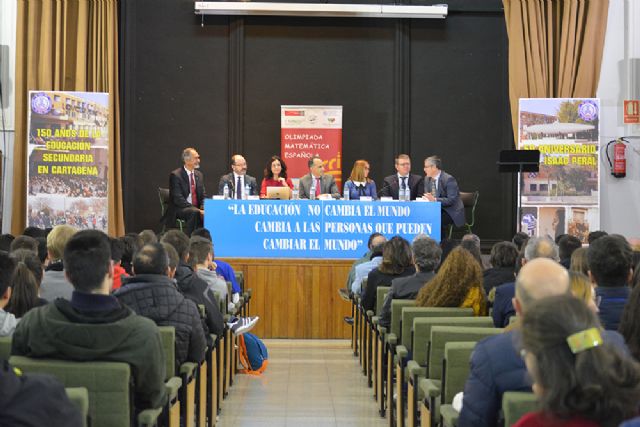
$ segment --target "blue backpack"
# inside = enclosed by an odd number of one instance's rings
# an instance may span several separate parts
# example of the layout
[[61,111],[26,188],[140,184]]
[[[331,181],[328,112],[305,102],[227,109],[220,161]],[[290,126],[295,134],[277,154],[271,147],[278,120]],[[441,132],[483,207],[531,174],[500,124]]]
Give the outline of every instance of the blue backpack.
[[266,369],[268,362],[268,353],[265,344],[256,336],[250,333],[244,333],[238,337],[238,344],[239,360],[244,368],[241,372],[255,375],[259,375]]

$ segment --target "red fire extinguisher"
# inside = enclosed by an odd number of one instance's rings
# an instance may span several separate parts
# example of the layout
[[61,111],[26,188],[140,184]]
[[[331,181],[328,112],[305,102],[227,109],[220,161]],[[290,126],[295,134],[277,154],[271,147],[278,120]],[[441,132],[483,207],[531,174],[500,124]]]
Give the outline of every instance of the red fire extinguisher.
[[[626,161],[625,154],[627,141],[622,138],[618,138],[620,139],[610,141],[607,145],[605,150],[607,157],[608,162],[610,166],[612,175],[617,178],[622,178],[626,176]],[[609,146],[613,144],[614,155],[613,164],[609,155]]]

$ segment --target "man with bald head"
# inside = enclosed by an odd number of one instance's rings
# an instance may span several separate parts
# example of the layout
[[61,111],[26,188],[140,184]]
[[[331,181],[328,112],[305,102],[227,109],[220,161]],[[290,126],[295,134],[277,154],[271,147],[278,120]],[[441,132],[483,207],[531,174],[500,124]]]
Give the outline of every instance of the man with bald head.
[[[510,282],[496,287],[492,315],[495,327],[505,327],[509,324],[510,318],[516,314],[514,306],[512,302],[515,294],[516,286],[515,282]],[[529,240],[524,251],[524,256],[521,262],[523,265],[535,259],[544,258],[559,262],[558,247],[554,241],[547,237],[534,237]]]
[[242,199],[246,196],[258,194],[257,183],[256,178],[246,174],[247,170],[247,163],[245,159],[242,155],[236,154],[231,157],[231,166],[232,172],[221,177],[219,182],[218,191],[218,195],[223,195],[225,184],[228,188],[230,198],[237,199]]
[[[471,357],[470,366],[470,374],[464,388],[463,406],[457,425],[461,427],[492,427],[497,425],[503,394],[508,391],[520,391],[531,392],[531,382],[520,354],[520,329],[517,325],[510,331],[484,339],[477,344]],[[522,315],[533,302],[552,296],[570,293],[570,282],[567,270],[557,262],[547,258],[539,258],[527,262],[520,271],[516,280],[516,289],[513,303],[519,316]],[[607,331],[602,335],[606,341],[624,349],[624,340],[618,333]]]

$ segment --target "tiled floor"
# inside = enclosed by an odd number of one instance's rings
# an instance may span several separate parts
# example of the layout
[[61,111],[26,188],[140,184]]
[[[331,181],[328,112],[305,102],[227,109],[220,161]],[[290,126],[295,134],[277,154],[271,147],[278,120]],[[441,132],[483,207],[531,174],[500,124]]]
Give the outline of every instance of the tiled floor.
[[378,415],[372,389],[368,388],[357,359],[353,354],[348,340],[265,340],[269,355],[269,366],[261,376],[237,375],[228,397],[224,400],[218,426],[223,427],[283,426],[324,427],[358,427],[381,427],[386,425],[385,420]]

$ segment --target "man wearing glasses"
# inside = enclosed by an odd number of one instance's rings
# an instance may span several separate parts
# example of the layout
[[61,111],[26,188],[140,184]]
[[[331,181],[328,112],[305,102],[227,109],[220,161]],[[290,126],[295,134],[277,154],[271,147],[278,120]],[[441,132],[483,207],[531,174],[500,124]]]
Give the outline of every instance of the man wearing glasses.
[[442,162],[440,158],[436,156],[429,156],[424,161],[424,166],[425,176],[422,181],[418,186],[418,197],[430,201],[436,201],[441,203],[442,211],[441,222],[444,238],[444,230],[451,224],[458,226],[464,225],[465,221],[465,217],[464,206],[460,197],[458,184],[455,178],[442,170]]
[[396,200],[399,200],[400,190],[409,191],[409,200],[415,200],[418,195],[419,189],[419,184],[422,179],[419,175],[411,174],[411,164],[410,157],[405,154],[401,154],[396,157],[395,162],[396,174],[388,176],[384,179],[382,188],[379,193],[379,197],[391,197]]

